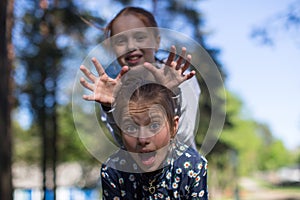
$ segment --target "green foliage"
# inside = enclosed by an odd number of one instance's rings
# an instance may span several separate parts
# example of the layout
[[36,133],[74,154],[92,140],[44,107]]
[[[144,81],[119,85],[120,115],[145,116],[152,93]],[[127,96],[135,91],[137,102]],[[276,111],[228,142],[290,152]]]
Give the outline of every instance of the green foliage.
[[13,123],[12,130],[14,139],[13,152],[13,162],[19,162],[36,163],[40,162],[41,156],[40,151],[36,150],[40,148],[41,144],[41,140],[37,130],[37,128],[34,124],[31,128],[27,130],[25,130],[21,127],[20,126],[18,122],[14,121]]
[[264,170],[277,169],[280,167],[287,165],[291,162],[291,153],[286,149],[281,141],[274,138],[269,128],[265,125],[260,124],[254,120],[250,118],[245,118],[242,114],[243,103],[237,97],[232,94],[228,92],[227,99],[227,113],[232,124],[233,125],[229,128],[224,129],[220,139],[227,144],[235,149],[238,153],[238,170],[240,175],[248,175],[252,172],[256,170]]
[[[96,162],[84,146],[80,139],[75,127],[74,124],[72,113],[72,108],[70,104],[66,106],[60,106],[58,114],[59,116],[59,130],[60,134],[57,143],[59,155],[58,154],[59,162],[77,161],[90,163],[94,163]],[[84,119],[87,120],[89,119]]]
[[290,152],[285,148],[282,142],[283,141],[276,140],[274,139],[271,144],[267,145],[263,145],[261,148],[259,156],[260,161],[259,164],[259,169],[262,170],[270,170],[277,169],[281,167],[286,166],[292,163],[292,156]]
[[[72,108],[70,104],[65,106],[60,106],[58,112],[58,129],[60,133],[59,137],[57,138],[58,160],[59,163],[76,161],[77,162],[81,162],[88,163],[92,165],[98,163],[91,155],[84,146],[84,145],[80,139],[75,128],[72,113]],[[35,123],[28,130],[24,130],[16,121],[13,126],[14,138],[14,161],[17,162],[35,163],[38,164],[41,158],[41,151],[37,151],[37,149],[41,149],[41,138],[38,129]],[[89,119],[83,117],[83,122]]]
[[226,150],[225,152],[218,154],[214,154],[213,156],[209,156],[209,172],[208,170],[209,176],[209,182],[208,180],[210,190],[217,190],[224,191],[233,188],[237,182],[236,166],[234,162],[235,156],[235,151],[233,150]]
[[261,142],[257,135],[255,133],[255,123],[251,121],[241,120],[231,128],[227,130],[225,130],[222,134],[221,140],[222,140],[226,143],[227,143],[235,149],[236,149],[238,153],[238,157],[239,173],[241,175],[246,175],[253,171],[257,169],[258,162],[257,158],[258,150],[261,144]]

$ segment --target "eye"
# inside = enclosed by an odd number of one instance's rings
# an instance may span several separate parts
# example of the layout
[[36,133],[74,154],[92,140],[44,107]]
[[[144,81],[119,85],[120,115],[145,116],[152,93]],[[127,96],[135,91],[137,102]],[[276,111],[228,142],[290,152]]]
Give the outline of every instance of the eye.
[[161,123],[159,122],[152,122],[149,126],[150,131],[154,132],[159,130],[161,126]]
[[113,44],[119,46],[123,45],[127,42],[126,41],[125,37],[117,37],[116,39],[115,37]]
[[122,130],[127,134],[134,134],[138,131],[138,127],[137,127],[133,124],[127,124],[123,126]]
[[144,41],[147,37],[147,35],[145,34],[137,34],[135,37],[136,41],[140,42]]

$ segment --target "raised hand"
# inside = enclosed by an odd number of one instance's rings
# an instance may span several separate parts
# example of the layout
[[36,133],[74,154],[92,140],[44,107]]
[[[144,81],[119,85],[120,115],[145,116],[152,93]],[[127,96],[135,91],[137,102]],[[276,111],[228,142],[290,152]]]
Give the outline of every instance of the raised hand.
[[148,70],[150,70],[155,77],[158,82],[171,89],[178,86],[183,82],[193,77],[196,73],[194,70],[186,74],[183,73],[189,68],[192,57],[190,54],[186,55],[186,48],[184,47],[183,46],[181,54],[177,60],[175,60],[176,58],[176,48],[175,46],[171,46],[171,51],[169,55],[165,65],[164,64],[162,68],[157,68],[151,64],[146,62],[144,65]]
[[97,71],[98,75],[98,76],[95,75],[83,65],[80,66],[80,69],[84,74],[89,81],[82,77],[80,80],[81,85],[86,88],[93,92],[92,94],[88,95],[83,95],[83,99],[87,100],[88,101],[95,101],[100,103],[105,106],[111,106],[115,99],[114,98],[114,93],[116,89],[120,83],[121,77],[129,70],[128,66],[126,66],[122,67],[121,71],[115,79],[109,77],[105,72],[105,71],[100,63],[101,62],[98,62],[96,58],[92,58],[92,61]]

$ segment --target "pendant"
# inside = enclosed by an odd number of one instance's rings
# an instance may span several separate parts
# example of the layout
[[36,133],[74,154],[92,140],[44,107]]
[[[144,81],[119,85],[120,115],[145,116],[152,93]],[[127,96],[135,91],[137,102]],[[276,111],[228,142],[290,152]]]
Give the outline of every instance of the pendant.
[[151,185],[149,188],[149,191],[152,195],[155,191],[155,187]]

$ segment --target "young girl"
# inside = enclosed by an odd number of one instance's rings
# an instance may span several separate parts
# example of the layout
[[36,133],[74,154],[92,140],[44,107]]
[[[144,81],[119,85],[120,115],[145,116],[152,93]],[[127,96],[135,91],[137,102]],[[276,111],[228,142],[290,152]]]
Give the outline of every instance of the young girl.
[[192,199],[208,199],[207,182],[207,162],[197,151],[181,143],[177,139],[176,134],[178,129],[179,117],[176,113],[177,104],[174,100],[175,94],[167,88],[157,83],[147,83],[138,84],[131,80],[124,83],[116,97],[115,106],[113,112],[120,131],[123,144],[123,147],[104,164],[101,169],[101,175],[103,194],[103,199]]
[[[133,7],[126,7],[118,13],[112,21],[108,25],[106,29],[106,34],[110,39],[110,45],[117,58],[118,63],[122,68],[116,78],[111,77],[105,72],[110,70],[110,66],[105,71],[100,63],[94,58],[91,59],[100,77],[93,75],[84,65],[80,66],[81,70],[92,83],[87,82],[83,77],[80,81],[82,85],[93,92],[91,95],[83,95],[84,100],[100,102],[105,113],[111,113],[111,106],[114,102],[114,98],[113,94],[122,77],[132,68],[142,65],[150,70],[159,80],[164,85],[170,88],[179,86],[178,95],[178,101],[182,100],[181,111],[181,120],[179,124],[178,137],[184,143],[195,148],[194,133],[200,90],[197,82],[194,76],[196,71],[186,72],[192,57],[186,54],[186,49],[182,47],[182,52],[178,59],[176,59],[176,48],[172,45],[171,52],[165,63],[162,63],[154,56],[159,48],[160,39],[159,30],[156,21],[151,13],[141,8]],[[117,136],[115,124],[114,119],[107,116],[108,125],[118,143],[121,145],[121,140]]]

